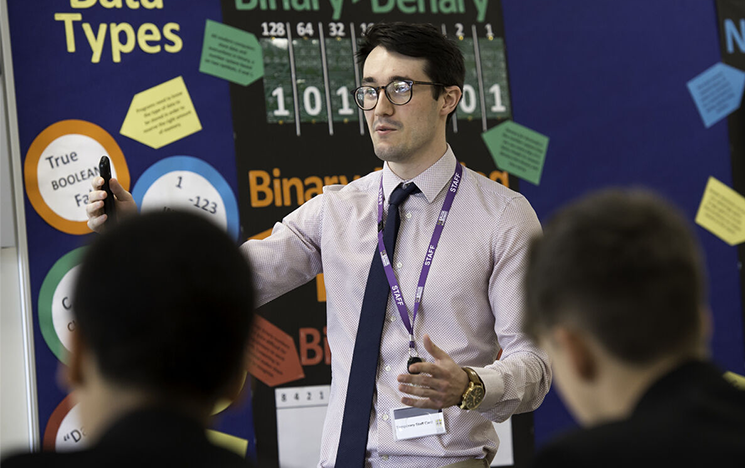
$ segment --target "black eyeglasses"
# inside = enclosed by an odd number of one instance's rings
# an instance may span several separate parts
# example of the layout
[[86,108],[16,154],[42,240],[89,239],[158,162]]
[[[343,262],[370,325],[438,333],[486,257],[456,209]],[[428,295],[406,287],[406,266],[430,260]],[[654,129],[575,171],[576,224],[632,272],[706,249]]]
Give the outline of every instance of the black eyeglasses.
[[376,87],[367,85],[356,88],[352,93],[358,107],[364,111],[369,111],[376,107],[380,94],[379,90],[384,90],[386,96],[391,103],[395,105],[404,105],[411,101],[413,94],[413,85],[418,84],[422,85],[441,86],[447,85],[437,83],[411,80],[394,80],[386,85]]

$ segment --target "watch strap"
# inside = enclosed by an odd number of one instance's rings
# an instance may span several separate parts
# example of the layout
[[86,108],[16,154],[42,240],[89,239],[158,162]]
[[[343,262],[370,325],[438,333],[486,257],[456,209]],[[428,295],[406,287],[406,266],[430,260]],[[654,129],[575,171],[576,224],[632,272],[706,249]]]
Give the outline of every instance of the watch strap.
[[482,381],[478,375],[472,368],[468,367],[463,367],[461,368],[465,371],[468,376],[470,381],[474,383],[475,385],[479,385],[483,386],[483,382]]
[[470,393],[474,391],[474,389],[479,388],[482,390],[482,396],[485,391],[485,388],[482,381],[476,372],[472,369],[468,367],[461,367],[466,373],[469,379],[469,384],[465,392],[463,393],[459,407],[466,410],[474,409],[480,405],[480,401],[472,408],[466,407],[466,400]]

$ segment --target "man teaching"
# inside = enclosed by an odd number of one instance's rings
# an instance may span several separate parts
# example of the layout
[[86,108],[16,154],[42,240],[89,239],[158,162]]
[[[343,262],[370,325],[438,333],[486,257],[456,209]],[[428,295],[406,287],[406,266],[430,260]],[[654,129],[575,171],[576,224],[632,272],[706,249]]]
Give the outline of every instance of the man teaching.
[[[382,172],[373,172],[345,186],[330,186],[275,225],[268,239],[248,241],[240,248],[253,266],[258,305],[264,304],[324,273],[327,299],[327,334],[332,357],[331,391],[322,440],[319,466],[472,467],[488,466],[499,446],[492,422],[504,421],[513,414],[533,410],[541,403],[552,381],[547,357],[520,330],[524,300],[522,282],[529,240],[540,232],[540,224],[528,201],[521,195],[460,165],[446,139],[446,127],[461,98],[466,67],[458,47],[431,25],[396,23],[373,25],[365,35],[357,56],[363,65],[362,85],[352,93],[358,106],[364,111],[376,156],[385,162]],[[106,220],[98,178],[87,207],[90,228],[98,231]],[[113,178],[111,184],[119,212],[137,212],[132,198]],[[426,429],[413,433],[407,422],[427,420]]]

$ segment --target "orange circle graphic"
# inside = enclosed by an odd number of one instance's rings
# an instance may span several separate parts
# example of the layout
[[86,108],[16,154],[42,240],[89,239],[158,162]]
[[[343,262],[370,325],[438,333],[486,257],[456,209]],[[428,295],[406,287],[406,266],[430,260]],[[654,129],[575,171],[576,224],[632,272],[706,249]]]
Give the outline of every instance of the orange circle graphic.
[[73,393],[69,393],[62,401],[53,412],[48,422],[43,436],[42,449],[45,451],[54,452],[56,448],[56,438],[62,423],[64,419],[74,406],[75,404],[75,398],[73,397]]
[[79,235],[87,234],[91,232],[87,225],[86,221],[71,221],[60,216],[52,210],[42,197],[39,187],[37,169],[44,150],[57,139],[66,135],[77,134],[86,136],[96,141],[105,149],[117,172],[117,179],[125,190],[129,190],[130,176],[124,155],[115,140],[107,131],[95,124],[81,120],[64,120],[51,125],[41,132],[33,141],[26,155],[24,166],[24,178],[26,189],[26,193],[33,207],[42,218],[53,227],[65,233]]

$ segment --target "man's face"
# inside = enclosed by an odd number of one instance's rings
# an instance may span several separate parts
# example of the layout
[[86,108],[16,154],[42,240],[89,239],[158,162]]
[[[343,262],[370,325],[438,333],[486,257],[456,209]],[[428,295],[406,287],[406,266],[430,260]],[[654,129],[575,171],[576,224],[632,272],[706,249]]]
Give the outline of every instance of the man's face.
[[[393,105],[385,95],[384,90],[379,90],[379,98],[375,109],[364,112],[376,154],[381,160],[398,163],[414,162],[439,150],[444,142],[445,121],[440,112],[443,98],[433,100],[432,85],[414,85],[412,98],[410,102],[404,105]],[[405,79],[417,81],[432,81],[424,72],[426,59],[408,57],[378,46],[368,55],[363,68],[363,85],[384,86],[396,79]]]

